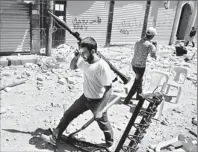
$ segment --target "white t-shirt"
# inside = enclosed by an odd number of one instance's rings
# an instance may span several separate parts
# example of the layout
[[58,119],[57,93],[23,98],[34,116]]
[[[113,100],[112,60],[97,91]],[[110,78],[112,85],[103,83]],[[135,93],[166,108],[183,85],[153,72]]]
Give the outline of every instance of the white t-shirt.
[[91,64],[90,64],[86,62],[81,57],[78,59],[77,66],[78,68],[83,70],[84,74],[84,78],[83,89],[85,97],[92,99],[98,99],[103,97],[105,90],[104,86],[108,86],[112,83],[111,70],[108,64],[102,59],[101,59],[95,63]]

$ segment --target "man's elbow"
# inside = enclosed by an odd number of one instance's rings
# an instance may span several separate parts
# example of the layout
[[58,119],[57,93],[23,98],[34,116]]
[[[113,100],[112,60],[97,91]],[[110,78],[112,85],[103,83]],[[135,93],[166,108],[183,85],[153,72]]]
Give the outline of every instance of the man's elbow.
[[73,70],[77,69],[77,65],[70,65],[70,69]]

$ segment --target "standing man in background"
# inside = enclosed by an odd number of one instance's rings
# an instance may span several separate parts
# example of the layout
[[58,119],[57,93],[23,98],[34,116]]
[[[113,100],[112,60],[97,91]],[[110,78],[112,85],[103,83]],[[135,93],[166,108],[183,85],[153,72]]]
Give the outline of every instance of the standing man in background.
[[151,27],[147,29],[145,37],[135,43],[134,50],[134,56],[131,63],[132,64],[132,68],[135,73],[136,76],[132,87],[127,96],[125,99],[124,104],[129,104],[130,100],[137,91],[137,94],[136,99],[138,99],[141,97],[138,95],[142,93],[142,86],[143,76],[145,71],[147,58],[149,53],[152,55],[150,56],[156,59],[156,51],[157,43],[155,42],[151,42],[151,41],[157,34],[157,32],[155,28]]
[[194,44],[193,40],[196,34],[196,30],[195,27],[192,27],[189,37],[189,39],[186,43],[185,46],[188,46],[189,42],[192,42],[193,47],[192,45],[193,48],[195,46],[195,42]]

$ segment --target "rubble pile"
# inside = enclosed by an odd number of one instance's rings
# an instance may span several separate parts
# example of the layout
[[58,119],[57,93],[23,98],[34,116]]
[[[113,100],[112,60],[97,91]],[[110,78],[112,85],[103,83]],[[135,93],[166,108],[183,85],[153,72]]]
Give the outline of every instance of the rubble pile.
[[65,62],[67,63],[71,61],[69,60],[72,56],[75,49],[74,47],[64,44],[62,44],[60,45],[53,50],[52,56],[55,57],[58,62]]
[[[12,151],[16,149],[23,151],[40,151],[37,144],[41,141],[30,141],[31,136],[27,134],[21,134],[21,132],[31,132],[39,128],[47,129],[48,127],[55,128],[64,112],[82,93],[83,72],[77,69],[73,71],[69,69],[69,64],[73,56],[74,47],[63,44],[54,49],[51,57],[39,56],[37,64],[30,63],[20,66],[15,66],[1,67],[0,69],[1,87],[20,81],[26,80],[26,83],[15,86],[11,88],[7,88],[1,91],[1,109],[0,114],[2,123],[1,128],[6,129],[14,129],[19,131],[14,134],[8,131],[1,131],[2,151]],[[196,117],[196,106],[197,102],[196,98],[197,76],[197,50],[187,46],[188,54],[181,56],[176,56],[174,46],[159,45],[157,54],[158,58],[154,61],[150,56],[147,64],[146,71],[155,70],[163,71],[168,73],[171,79],[173,75],[170,73],[172,66],[181,66],[186,68],[188,72],[187,79],[182,89],[182,94],[178,104],[167,104],[170,106],[163,113],[161,121],[153,121],[148,129],[148,131],[141,144],[140,151],[153,150],[148,148],[150,145],[176,137],[180,133],[185,135],[194,140],[196,138],[189,134],[185,127],[195,130],[195,126],[191,123],[192,117]],[[131,62],[133,55],[133,46],[129,46],[119,47],[99,48],[99,51],[120,71],[126,76],[131,78],[133,84],[134,74],[131,67]],[[108,113],[114,132],[116,141],[119,140],[130,118],[133,107],[118,104],[109,109]],[[104,138],[102,133],[95,122],[78,135],[79,138],[83,137],[85,140],[93,142],[104,142]],[[72,122],[64,134],[68,134],[79,128],[93,116],[89,110]],[[113,85],[114,92],[121,93],[125,92],[123,83],[119,78]],[[112,77],[116,77],[114,73]],[[20,146],[22,142],[24,146]]]

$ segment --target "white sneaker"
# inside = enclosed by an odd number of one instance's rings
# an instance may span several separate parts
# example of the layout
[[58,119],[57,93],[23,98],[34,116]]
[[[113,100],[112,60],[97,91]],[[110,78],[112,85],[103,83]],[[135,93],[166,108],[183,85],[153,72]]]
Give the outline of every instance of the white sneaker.
[[41,137],[44,141],[49,143],[53,145],[56,145],[56,140],[54,139],[52,135],[46,136],[48,135],[41,134]]

